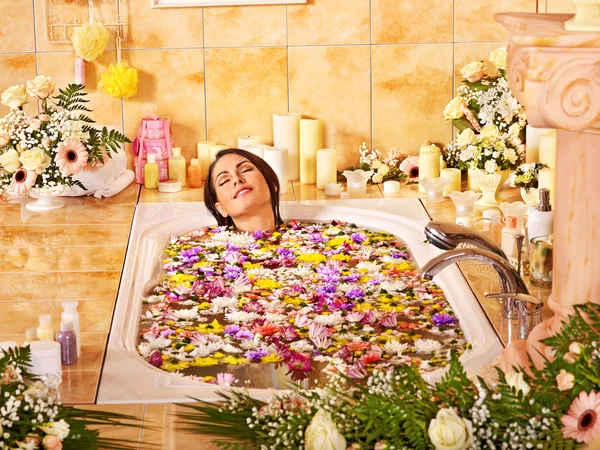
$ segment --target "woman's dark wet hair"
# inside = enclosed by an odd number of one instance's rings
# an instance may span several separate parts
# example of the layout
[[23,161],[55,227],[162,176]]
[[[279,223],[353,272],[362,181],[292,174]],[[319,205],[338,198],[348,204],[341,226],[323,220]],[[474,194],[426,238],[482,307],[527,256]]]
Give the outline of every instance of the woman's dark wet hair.
[[218,152],[214,161],[210,164],[207,177],[205,182],[204,197],[204,201],[207,208],[216,219],[219,226],[231,226],[236,227],[231,216],[224,217],[220,214],[215,205],[218,201],[214,183],[212,176],[216,162],[221,158],[230,154],[235,154],[244,157],[258,169],[265,179],[269,189],[271,198],[271,202],[276,228],[283,224],[279,208],[279,198],[280,186],[278,178],[276,174],[270,166],[262,158],[242,149],[234,148],[230,148]]

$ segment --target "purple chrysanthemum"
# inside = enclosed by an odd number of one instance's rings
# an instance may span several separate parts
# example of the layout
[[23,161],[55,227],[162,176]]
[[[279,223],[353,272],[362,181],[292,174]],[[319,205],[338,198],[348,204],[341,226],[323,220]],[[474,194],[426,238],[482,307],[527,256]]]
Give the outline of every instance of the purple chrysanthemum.
[[263,357],[267,355],[268,353],[265,349],[261,348],[258,349],[253,351],[247,351],[245,354],[245,358],[249,359],[251,361],[255,361],[255,362],[259,360]]
[[351,239],[356,243],[359,244],[363,242],[367,239],[367,237],[364,233],[358,232],[356,232],[351,235]]
[[455,317],[448,314],[434,314],[432,317],[432,321],[434,325],[439,327],[441,326],[453,324],[457,322],[457,320]]
[[348,298],[355,299],[363,298],[364,294],[363,290],[358,288],[354,288],[356,289],[352,289],[347,292],[346,295]]

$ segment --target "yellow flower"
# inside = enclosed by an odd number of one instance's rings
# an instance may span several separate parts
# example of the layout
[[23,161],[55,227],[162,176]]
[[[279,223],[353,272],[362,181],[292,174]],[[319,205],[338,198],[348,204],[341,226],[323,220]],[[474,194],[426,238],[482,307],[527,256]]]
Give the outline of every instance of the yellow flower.
[[162,364],[160,368],[166,371],[176,371],[183,370],[189,367],[189,363],[187,362],[179,361],[181,362],[174,363],[170,363]]
[[292,305],[297,306],[298,306],[302,303],[302,299],[298,297],[294,297],[286,296],[285,295],[283,303]]
[[248,270],[249,269],[261,268],[261,264],[257,263],[253,263],[247,262],[243,264],[243,268]]
[[205,376],[203,379],[203,381],[209,383],[215,380],[215,377],[211,376]]
[[355,308],[356,311],[368,311],[373,309],[372,305],[371,305],[367,303],[360,303],[362,304],[358,304]]
[[77,56],[89,62],[95,59],[103,53],[109,41],[109,33],[103,25],[99,23],[86,23],[81,26],[74,29],[71,40]]
[[343,254],[336,254],[331,257],[333,260],[346,261],[350,260],[350,256]]
[[348,243],[350,244],[352,242],[350,238],[346,237],[336,237],[338,238],[334,238],[327,242],[327,246],[332,247],[340,247],[338,246],[345,244],[343,243]]
[[108,70],[102,74],[97,89],[113,97],[131,98],[137,94],[138,77],[137,70],[124,65],[121,63],[117,63],[116,65],[110,64]]
[[218,352],[214,354],[213,357],[219,359],[219,358],[223,358],[225,355],[222,353],[220,352]]
[[270,354],[261,358],[261,362],[266,363],[275,363],[283,360],[282,359],[280,356],[274,354]]
[[298,256],[298,260],[315,264],[317,264],[326,260],[327,259],[325,255],[320,254],[316,253],[309,253],[307,254],[301,254]]
[[164,354],[160,357],[164,360],[169,360],[171,357],[168,355]]
[[388,267],[388,269],[395,269],[402,272],[408,271],[414,268],[413,267],[410,263],[404,262],[400,264],[390,264]]
[[215,319],[209,324],[201,324],[195,329],[200,333],[210,333],[219,334],[223,332],[225,328],[225,327],[220,324],[217,319]]
[[187,282],[191,282],[196,280],[196,277],[192,275],[181,274],[177,274],[167,278],[167,281],[172,282],[179,284]]
[[199,261],[201,262],[196,262],[193,266],[194,269],[197,269],[201,267],[210,266],[211,264],[210,262],[204,261]]
[[196,348],[195,345],[191,344],[187,344],[184,348],[184,351],[189,352],[190,352]]
[[219,361],[223,364],[228,364],[237,365],[249,363],[249,360],[243,357],[238,357],[231,355],[227,356]]
[[196,358],[192,363],[191,361],[191,366],[196,367],[204,367],[211,366],[219,364],[219,362],[217,359],[210,357],[206,357],[202,358]]
[[197,309],[202,310],[204,310],[210,308],[211,304],[207,302],[202,302],[201,304],[197,306]]
[[276,289],[282,287],[280,286],[282,285],[275,281],[266,279],[257,279],[254,284],[262,289],[271,290]]

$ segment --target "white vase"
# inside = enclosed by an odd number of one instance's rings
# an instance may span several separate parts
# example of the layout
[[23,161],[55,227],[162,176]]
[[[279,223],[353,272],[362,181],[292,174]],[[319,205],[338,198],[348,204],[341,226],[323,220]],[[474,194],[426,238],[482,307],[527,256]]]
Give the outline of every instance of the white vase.
[[29,211],[38,212],[48,211],[61,208],[64,206],[64,202],[57,198],[64,190],[64,185],[51,187],[33,188],[28,191],[29,196],[36,200],[29,201],[26,205],[26,207]]
[[534,188],[530,188],[528,192],[527,192],[525,188],[520,188],[521,197],[526,204],[529,205],[537,206],[539,203],[539,193],[538,189]]
[[479,206],[492,207],[498,207],[500,204],[496,197],[497,192],[502,185],[508,178],[510,174],[510,170],[498,171],[491,174],[487,173],[484,169],[479,169],[473,172],[472,176],[474,180],[478,185],[483,195],[475,204]]
[[471,190],[475,192],[481,192],[474,175],[479,169],[468,169],[467,174],[467,184],[468,190]]

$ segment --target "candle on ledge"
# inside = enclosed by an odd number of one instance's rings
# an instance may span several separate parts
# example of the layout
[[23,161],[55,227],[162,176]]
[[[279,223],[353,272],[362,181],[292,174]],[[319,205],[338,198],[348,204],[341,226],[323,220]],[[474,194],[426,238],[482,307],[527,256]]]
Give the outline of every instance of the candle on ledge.
[[300,182],[304,184],[312,184],[316,183],[316,150],[323,148],[323,132],[322,121],[318,119],[300,119],[299,127],[300,135],[299,149],[300,165]]
[[201,172],[201,176],[202,180],[206,180],[207,175],[210,162],[210,147],[217,143],[213,141],[201,141],[197,143],[197,158],[199,161]]
[[241,149],[245,149],[245,147],[259,144],[263,144],[260,136],[241,136],[237,138],[237,147]]
[[440,176],[445,179],[449,180],[449,182],[446,186],[444,190],[444,196],[448,196],[451,192],[456,191],[461,191],[461,173],[460,169],[454,168],[448,168],[440,170]]
[[274,147],[262,144],[255,144],[253,145],[245,146],[243,149],[250,152],[251,153],[264,159],[264,153],[266,149],[270,149]]
[[337,183],[327,183],[325,187],[325,195],[328,196],[340,197],[341,195],[341,184]]
[[545,134],[556,134],[556,130],[548,128],[537,128],[527,125],[526,128],[526,163],[539,162],[540,160],[539,150],[540,146],[540,137]]
[[540,135],[539,142],[539,161],[540,163],[548,165],[550,169],[556,169],[556,154],[557,142],[556,133]]
[[543,189],[541,188],[546,188],[550,190],[550,203],[554,206],[555,190],[555,169],[543,169],[539,171],[538,180],[538,190]]
[[316,181],[317,189],[325,189],[326,185],[330,183],[335,183],[337,180],[337,172],[336,149],[328,148],[330,149],[318,149],[316,152]]
[[400,190],[400,184],[398,181],[390,180],[383,183],[383,187],[384,193],[393,194],[398,193]]
[[287,174],[288,180],[294,181],[299,179],[299,122],[302,114],[292,113],[286,113],[282,114],[273,114],[273,138],[275,147],[285,147],[288,151],[288,159]]
[[[438,178],[440,175],[440,163],[441,151],[438,147],[426,139],[420,147],[419,160],[419,180],[426,178]],[[419,185],[419,192],[426,192],[420,182]]]
[[287,176],[288,150],[283,147],[268,147],[264,149],[263,158],[271,167],[277,176],[280,184],[280,195],[286,194],[288,192],[289,182]]
[[219,144],[215,144],[217,145],[211,145],[210,148],[210,163],[216,159],[216,158],[217,153],[221,150],[228,149],[231,147],[225,145]]

